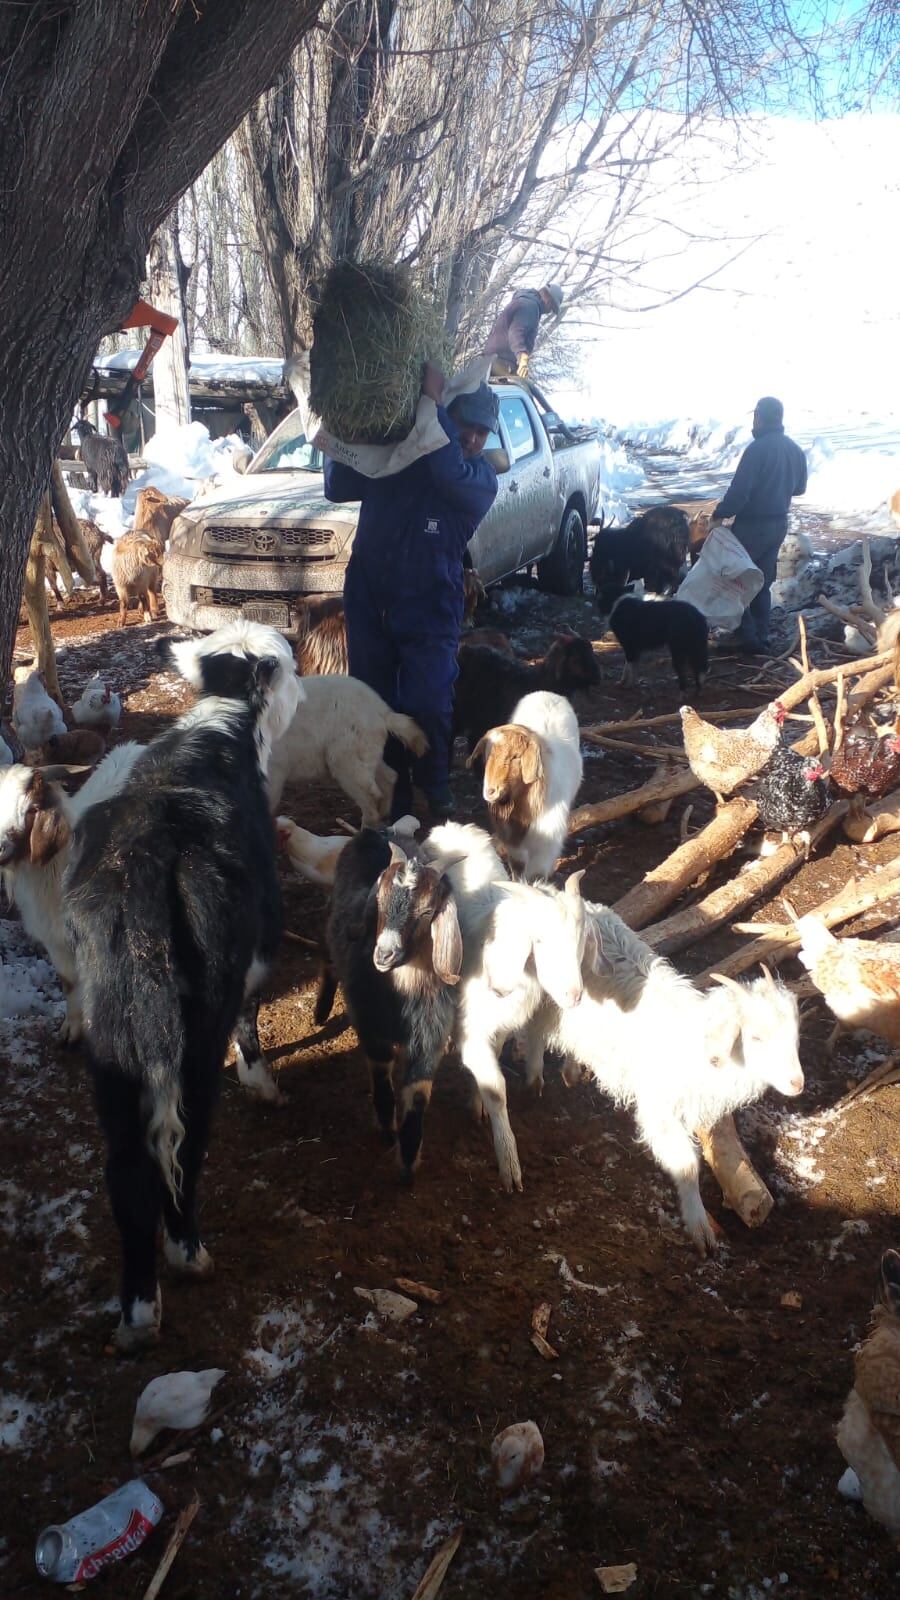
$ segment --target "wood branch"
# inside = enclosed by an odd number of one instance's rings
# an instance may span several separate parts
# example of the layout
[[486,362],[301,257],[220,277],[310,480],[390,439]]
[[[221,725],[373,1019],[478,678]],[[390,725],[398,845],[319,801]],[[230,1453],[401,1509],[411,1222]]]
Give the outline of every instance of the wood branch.
[[[623,720],[590,725],[581,729],[581,737],[591,742],[597,737],[607,735],[615,737],[626,731],[647,729],[680,722],[680,712],[673,712],[646,718],[639,716]],[[754,718],[759,712],[758,706],[711,711],[704,714],[705,720],[714,723],[735,721],[743,717]]]
[[837,676],[836,706],[835,710],[834,725],[833,755],[837,754],[843,744],[844,726],[846,711],[846,684],[843,669]]
[[462,1530],[460,1529],[443,1544],[429,1565],[414,1593],[412,1600],[434,1600],[442,1585],[445,1576],[462,1540]]
[[766,1220],[774,1205],[773,1196],[755,1170],[739,1138],[733,1116],[728,1114],[710,1130],[697,1130],[704,1158],[719,1183],[726,1201],[747,1227],[756,1229]]
[[873,645],[876,643],[876,630],[872,623],[866,620],[859,610],[838,605],[823,594],[819,594],[817,604],[848,626],[858,631],[863,637],[868,638]]
[[887,664],[875,667],[857,680],[847,699],[847,715],[855,717],[870,700],[883,688],[893,681],[893,665],[889,661]]
[[843,821],[843,831],[854,843],[869,844],[886,835],[900,831],[900,790],[896,790],[867,807],[860,795],[851,799],[849,815]]
[[156,1600],[192,1523],[200,1508],[200,1500],[195,1490],[191,1499],[179,1513],[176,1523],[165,1550],[152,1579],[144,1594],[144,1600]]
[[[770,892],[796,869],[806,858],[802,844],[789,842],[781,846],[769,857],[762,859],[694,905],[643,931],[644,940],[659,953],[671,954],[707,936],[762,895]],[[847,810],[847,801],[835,803],[811,832],[811,847],[815,846],[841,821]]]
[[861,603],[860,608],[867,618],[872,619],[878,628],[886,621],[886,612],[875,603],[872,593],[871,584],[872,561],[868,537],[864,536],[862,540],[862,561],[859,573],[859,582],[861,597]]
[[[667,820],[673,801],[673,796],[664,799],[655,801],[644,807],[636,813],[637,820],[648,826],[658,826]],[[661,778],[671,773],[671,767],[667,761],[662,761],[656,768],[654,776]]]
[[[838,666],[814,670],[799,679],[778,695],[778,699],[787,711],[808,699],[812,691],[836,682],[840,674],[847,672],[847,662]],[[868,657],[859,658],[852,669],[858,673],[871,675],[875,672],[889,666],[889,652],[883,651]],[[874,688],[866,691],[868,695],[875,692]],[[867,681],[864,676],[859,686]]]
[[[829,929],[850,920],[879,904],[900,895],[900,856],[876,873],[868,874],[859,880],[851,879],[834,895],[814,909]],[[800,941],[794,923],[760,925],[765,931],[731,955],[700,973],[693,981],[704,987],[716,973],[734,978],[760,961],[775,964],[793,955]]]
[[568,832],[575,833],[620,818],[645,808],[648,804],[667,799],[673,799],[691,792],[701,786],[692,773],[688,770],[669,776],[654,776],[638,788],[607,800],[580,807],[571,815]]
[[709,824],[693,837],[681,845],[657,867],[646,874],[642,880],[614,903],[612,909],[633,929],[645,928],[692,883],[716,863],[729,855],[759,815],[756,802],[738,796],[723,806]]
[[67,556],[71,565],[86,584],[93,586],[96,582],[96,573],[93,559],[85,543],[80,524],[75,514],[59,463],[54,462],[51,472],[50,491],[53,511],[63,539]]
[[807,676],[810,670],[806,624],[805,619],[801,611],[798,618],[801,655],[802,671]]
[[41,502],[27,561],[23,597],[35,654],[35,666],[42,674],[47,693],[63,708],[64,704],[59,683],[48,609],[44,545],[52,540],[52,515],[49,494],[45,494]]
[[646,745],[637,742],[597,733],[590,730],[581,730],[581,738],[592,744],[615,751],[635,754],[650,759],[656,759],[660,756],[668,756],[684,762],[686,758],[683,746],[667,745],[669,744]]

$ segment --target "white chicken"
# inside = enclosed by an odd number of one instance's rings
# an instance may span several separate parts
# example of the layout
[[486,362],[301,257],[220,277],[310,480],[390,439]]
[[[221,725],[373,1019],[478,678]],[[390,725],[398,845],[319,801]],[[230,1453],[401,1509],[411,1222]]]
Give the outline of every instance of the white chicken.
[[12,721],[14,731],[26,749],[42,746],[52,736],[67,731],[60,707],[47,693],[41,674],[31,666],[20,666],[15,669]]
[[131,1458],[136,1458],[144,1452],[158,1433],[166,1429],[184,1431],[198,1426],[206,1419],[213,1389],[225,1375],[225,1369],[208,1369],[201,1372],[184,1371],[165,1374],[150,1381],[141,1393],[136,1406],[130,1444]]
[[74,703],[71,708],[73,719],[78,725],[108,730],[115,728],[118,724],[121,716],[122,706],[121,698],[106,685],[100,675],[96,674],[92,680],[88,683],[79,700]]
[[506,1494],[516,1491],[541,1471],[544,1460],[544,1446],[541,1434],[536,1424],[530,1420],[525,1422],[513,1424],[501,1431],[492,1441],[491,1454],[495,1477],[502,1492]]
[[882,1257],[873,1328],[855,1358],[854,1380],[837,1433],[837,1444],[859,1481],[862,1501],[869,1515],[884,1526],[896,1541],[900,1536],[900,1254],[890,1249]]
[[[292,865],[298,874],[314,884],[328,888],[333,886],[337,862],[341,852],[349,841],[349,835],[329,836],[318,836],[301,827],[285,816],[277,816],[276,827],[279,841],[285,848]],[[399,835],[415,835],[420,825],[418,818],[405,816],[391,825],[391,831]]]

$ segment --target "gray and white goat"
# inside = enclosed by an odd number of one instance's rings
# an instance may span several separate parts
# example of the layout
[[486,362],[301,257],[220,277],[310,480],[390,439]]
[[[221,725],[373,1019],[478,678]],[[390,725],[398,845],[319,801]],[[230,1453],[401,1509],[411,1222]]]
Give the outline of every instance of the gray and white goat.
[[[452,889],[441,868],[426,863],[410,836],[365,828],[350,839],[337,858],[327,933],[330,961],[321,974],[315,1016],[320,1025],[330,1015],[338,982],[343,986],[348,1011],[370,1067],[375,1113],[386,1143],[397,1143],[402,1174],[410,1180],[418,1162],[434,1074],[449,1043],[453,1025],[454,995],[462,960],[462,944]],[[399,1099],[399,1129],[393,1073],[398,1056],[404,1063]]]
[[510,883],[488,836],[475,827],[448,823],[433,829],[424,846],[426,858],[445,872],[454,890],[463,942],[463,962],[454,1036],[463,1064],[475,1080],[481,1106],[490,1121],[503,1189],[522,1191],[522,1175],[516,1142],[508,1117],[505,1082],[498,1057],[505,1041],[528,1025],[548,997],[561,1012],[577,1005],[583,992],[582,963],[585,934],[585,910],[580,891],[581,872],[570,875],[563,892],[545,884]]
[[684,1226],[702,1254],[715,1249],[719,1230],[702,1205],[699,1188],[699,1158],[695,1130],[712,1128],[723,1116],[757,1099],[770,1087],[790,1098],[803,1092],[804,1078],[798,1055],[798,1011],[795,996],[764,969],[765,976],[745,985],[723,977],[721,989],[705,993],[647,946],[614,912],[602,905],[588,903],[585,949],[585,993],[578,1004],[563,1011],[548,1004],[533,1020],[526,1037],[527,1077],[535,1089],[542,1084],[544,1050],[553,1047],[586,1068],[597,1084],[619,1104],[633,1109],[641,1138],[676,1185]]

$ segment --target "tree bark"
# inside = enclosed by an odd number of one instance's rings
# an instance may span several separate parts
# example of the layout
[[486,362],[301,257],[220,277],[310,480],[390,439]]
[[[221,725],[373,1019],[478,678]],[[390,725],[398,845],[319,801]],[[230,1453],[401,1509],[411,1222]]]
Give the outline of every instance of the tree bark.
[[40,502],[28,554],[24,584],[24,601],[34,648],[34,665],[42,674],[47,693],[63,708],[64,704],[58,679],[48,608],[44,546],[53,542],[52,516],[49,495],[45,495]]
[[59,462],[55,461],[51,470],[51,499],[53,511],[61,532],[70,564],[86,584],[93,585],[97,577],[93,558],[84,541],[80,525],[73,508]]
[[0,8],[0,58],[5,64],[0,110],[0,140],[6,172],[16,178],[0,186],[0,494],[0,682],[8,676],[32,531],[56,452],[87,380],[93,355],[103,334],[113,331],[138,297],[150,236],[267,85],[317,14],[317,0],[207,0],[116,0],[115,4],[60,5],[57,0],[34,0],[33,4]]
[[191,421],[186,328],[182,284],[179,269],[179,252],[173,220],[169,218],[157,231],[151,242],[148,261],[149,295],[151,303],[158,309],[178,318],[178,325],[164,341],[154,360],[153,369],[153,391],[156,429],[183,426]]

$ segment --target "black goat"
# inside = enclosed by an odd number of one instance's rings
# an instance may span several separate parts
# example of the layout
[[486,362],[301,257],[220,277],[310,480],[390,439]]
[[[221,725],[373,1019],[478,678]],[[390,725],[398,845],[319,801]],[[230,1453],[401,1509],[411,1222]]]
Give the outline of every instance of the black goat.
[[624,528],[602,528],[595,538],[589,565],[600,611],[607,615],[615,598],[623,591],[628,580],[642,580],[648,590],[661,594],[669,593],[677,586],[688,555],[690,539],[689,524],[684,512],[674,507],[656,507],[635,518]]
[[515,706],[525,694],[542,690],[570,697],[576,691],[599,682],[599,669],[590,641],[579,635],[557,635],[543,660],[531,665],[492,648],[479,646],[474,642],[459,653],[459,673],[455,687],[453,735],[466,734],[470,753],[488,730],[508,722]]
[[634,596],[624,595],[614,602],[609,618],[609,626],[624,650],[626,661],[621,680],[622,685],[633,683],[634,668],[644,652],[668,645],[681,690],[688,690],[688,668],[692,671],[695,687],[699,689],[708,667],[708,626],[705,618],[698,608],[687,602],[668,600],[646,602]]
[[79,436],[81,458],[88,472],[92,490],[95,494],[99,487],[107,495],[121,497],[127,489],[129,478],[129,470],[127,454],[119,437],[100,435],[91,423],[83,419],[74,424],[74,430]]
[[172,658],[202,695],[197,705],[147,747],[130,782],[118,795],[89,809],[74,830],[65,888],[97,1107],[108,1146],[106,1180],[122,1246],[121,1320],[116,1341],[125,1350],[158,1337],[161,1312],[156,1263],[157,1231],[163,1217],[169,1265],[197,1276],[212,1266],[198,1230],[197,1188],[230,1035],[237,1024],[242,1048],[253,1049],[257,988],[279,944],[281,917],[274,834],[265,787],[269,742],[290,721],[300,696],[289,646],[274,630],[243,622],[171,647]]
[[[409,840],[401,850],[392,834],[363,828],[342,851],[338,859],[327,931],[330,961],[321,974],[314,1019],[321,1025],[330,1015],[338,982],[343,986],[348,1011],[370,1066],[374,1107],[385,1141],[392,1145],[396,1136],[403,1175],[410,1180],[418,1160],[434,1074],[449,1041],[454,1017],[453,986],[458,982],[462,960],[462,939],[450,884],[440,871],[423,863]],[[398,1052],[404,1061],[399,1133],[392,1070]]]

